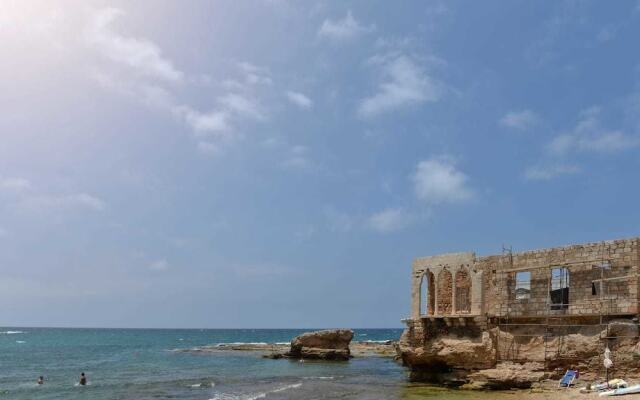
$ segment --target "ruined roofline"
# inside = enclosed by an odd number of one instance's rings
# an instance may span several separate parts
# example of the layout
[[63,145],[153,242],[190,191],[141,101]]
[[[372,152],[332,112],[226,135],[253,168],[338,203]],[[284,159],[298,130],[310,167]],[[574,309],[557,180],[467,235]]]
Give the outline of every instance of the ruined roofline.
[[[605,240],[590,242],[580,243],[576,243],[558,246],[528,250],[517,252],[512,253],[513,256],[528,255],[534,254],[545,253],[552,251],[573,250],[583,247],[591,247],[598,246],[603,244],[608,245],[613,245],[636,241],[640,240],[640,236],[635,236],[626,238]],[[493,257],[500,257],[505,254],[495,254],[491,255],[478,257],[479,259]]]
[[[451,260],[460,260],[462,264],[469,262],[473,262],[484,259],[495,258],[506,256],[505,254],[495,254],[480,256],[476,256],[475,252],[453,252],[449,253],[444,253],[430,256],[418,257],[414,259],[412,263],[414,267],[426,264],[432,264],[436,265],[443,261],[449,265]],[[553,251],[572,250],[582,247],[591,247],[601,245],[613,245],[636,241],[640,241],[640,235],[632,237],[591,242],[569,244],[560,246],[535,249],[512,253],[512,256],[524,256],[534,254],[545,253]]]

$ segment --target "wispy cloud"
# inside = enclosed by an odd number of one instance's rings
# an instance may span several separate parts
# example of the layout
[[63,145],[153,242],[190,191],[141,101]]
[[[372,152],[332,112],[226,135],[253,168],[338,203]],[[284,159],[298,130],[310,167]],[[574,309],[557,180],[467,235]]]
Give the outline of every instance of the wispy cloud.
[[169,269],[170,265],[166,259],[159,259],[154,261],[149,264],[149,269],[155,271],[165,271]]
[[368,227],[380,233],[389,233],[401,230],[414,222],[414,217],[401,208],[387,208],[370,216],[367,220]]
[[99,48],[102,54],[113,61],[131,68],[141,74],[168,81],[177,82],[182,81],[184,74],[174,66],[172,62],[163,56],[159,47],[154,43],[145,39],[124,36],[112,30],[111,25],[124,12],[115,8],[106,8],[97,11],[95,17],[89,27],[87,36],[90,43]]
[[105,201],[93,195],[83,192],[67,194],[56,194],[41,190],[34,186],[31,181],[23,178],[5,178],[0,180],[0,194],[10,195],[9,201],[22,209],[38,210],[41,211],[59,208],[86,209],[97,211],[103,211],[106,207]]
[[8,190],[16,192],[23,192],[31,189],[32,185],[30,181],[26,179],[22,178],[5,178],[0,180],[0,188],[4,190]]
[[611,130],[602,127],[600,121],[601,108],[597,107],[592,107],[581,112],[576,126],[570,131],[557,136],[548,144],[548,150],[552,155],[559,156],[564,156],[572,152],[609,153],[614,153],[631,149],[640,146],[640,137],[637,135],[630,135],[618,130]]
[[533,127],[539,123],[539,118],[537,114],[530,110],[523,110],[519,111],[511,111],[506,114],[499,120],[499,124],[507,128],[525,131]]
[[353,39],[357,37],[374,31],[376,26],[365,26],[363,25],[353,17],[352,12],[349,10],[344,18],[339,20],[325,19],[319,29],[317,33],[319,37],[330,39],[336,41],[345,41]]
[[293,104],[297,106],[302,109],[309,109],[313,106],[313,102],[310,98],[303,94],[298,92],[291,91],[287,91],[286,94],[288,100]]
[[310,169],[313,165],[309,157],[309,151],[308,147],[300,145],[290,147],[288,155],[282,163],[283,167],[294,169],[305,170]]
[[474,196],[474,192],[468,187],[468,177],[462,172],[458,170],[453,160],[449,157],[444,156],[433,158],[419,162],[412,178],[416,195],[419,199],[431,205],[460,202],[468,200]]
[[182,100],[179,95],[184,92],[176,89],[176,83],[201,84],[211,90],[212,83],[210,77],[190,77],[185,73],[177,69],[167,57],[163,56],[160,46],[148,39],[126,36],[114,31],[113,22],[124,13],[118,9],[106,8],[96,12],[94,17],[87,30],[87,42],[115,65],[125,68],[108,68],[104,65],[98,67],[94,77],[103,88],[125,95],[170,114],[190,128],[195,136],[198,151],[205,154],[219,154],[223,146],[239,136],[237,131],[246,123],[252,121],[263,121],[267,119],[267,112],[258,99],[257,88],[271,85],[272,81],[268,69],[243,61],[235,64],[235,79],[225,79],[220,83],[221,92],[209,96],[213,99],[210,107],[196,107],[188,99]]
[[579,173],[580,169],[578,166],[569,164],[552,164],[548,165],[540,165],[532,166],[526,169],[524,175],[526,180],[540,180],[544,181],[567,175],[573,175]]
[[426,102],[433,102],[439,100],[443,94],[443,84],[428,74],[424,68],[407,55],[401,54],[374,58],[372,62],[380,66],[384,79],[378,86],[375,94],[362,100],[357,110],[358,117],[368,118],[400,108],[417,105]]

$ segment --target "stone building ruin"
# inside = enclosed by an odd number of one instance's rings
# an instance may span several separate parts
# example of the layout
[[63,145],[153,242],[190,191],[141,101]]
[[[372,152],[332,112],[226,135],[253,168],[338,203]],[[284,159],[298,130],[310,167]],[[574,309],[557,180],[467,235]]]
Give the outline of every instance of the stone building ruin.
[[614,352],[614,366],[619,370],[639,367],[640,353],[636,351],[638,340],[638,302],[640,238],[631,238],[514,253],[504,250],[502,254],[478,257],[473,253],[456,253],[417,258],[412,265],[411,316],[403,321],[406,325],[399,348],[402,359],[412,369],[412,377],[422,381],[452,373],[463,383],[479,371],[498,368],[503,363],[527,363],[532,369],[547,373],[572,366],[596,373],[602,372],[602,353],[607,346]]

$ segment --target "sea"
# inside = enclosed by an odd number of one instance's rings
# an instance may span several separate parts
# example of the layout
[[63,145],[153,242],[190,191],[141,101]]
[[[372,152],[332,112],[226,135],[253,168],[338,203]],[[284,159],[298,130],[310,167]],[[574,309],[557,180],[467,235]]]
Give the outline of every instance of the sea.
[[[467,399],[478,398],[466,393],[408,384],[405,369],[391,358],[377,357],[354,358],[346,362],[275,360],[262,358],[260,353],[244,351],[220,351],[205,353],[195,353],[175,351],[207,345],[238,343],[285,343],[308,329],[86,329],[0,327],[0,399],[42,400],[47,399],[82,400],[152,400],[170,399],[174,400],[339,399],[369,400],[378,399],[399,399],[414,400],[426,398]],[[356,341],[375,341],[398,340],[402,329],[356,329],[353,336]],[[81,371],[89,378],[86,386],[77,385]],[[36,381],[42,375],[46,383],[38,385]]]

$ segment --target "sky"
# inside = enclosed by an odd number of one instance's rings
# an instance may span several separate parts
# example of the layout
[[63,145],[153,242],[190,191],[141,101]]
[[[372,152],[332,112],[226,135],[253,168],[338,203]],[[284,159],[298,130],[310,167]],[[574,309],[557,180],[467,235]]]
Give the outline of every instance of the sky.
[[500,254],[503,244],[516,251],[639,235],[640,105],[640,3],[635,1],[400,1],[184,1],[2,1],[0,10],[0,326],[233,328],[398,327],[410,311],[411,262],[414,257],[471,250],[479,255]]

